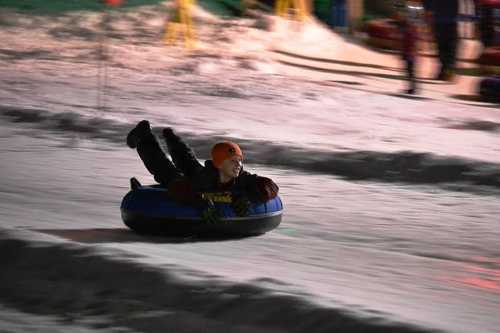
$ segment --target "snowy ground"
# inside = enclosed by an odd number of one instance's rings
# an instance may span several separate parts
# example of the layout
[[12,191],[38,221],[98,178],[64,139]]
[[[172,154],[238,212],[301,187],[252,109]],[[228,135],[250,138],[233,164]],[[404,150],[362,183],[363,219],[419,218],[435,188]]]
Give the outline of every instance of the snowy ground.
[[[497,107],[471,99],[475,77],[459,77],[454,84],[424,83],[422,97],[410,99],[397,93],[404,87],[397,58],[351,44],[313,23],[290,34],[287,23],[265,18],[223,21],[201,11],[197,14],[200,41],[195,51],[162,45],[163,7],[144,7],[141,11],[115,14],[107,35],[107,77],[102,110],[96,110],[99,35],[96,30],[98,14],[70,14],[58,18],[30,17],[15,13],[2,14],[0,61],[2,72],[0,80],[0,219],[2,223],[2,259],[8,263],[0,278],[1,326],[8,332],[26,331],[36,323],[62,331],[84,330],[161,332],[232,331],[239,332],[318,331],[392,331],[439,330],[454,332],[499,332],[500,280],[499,214],[500,164],[500,115]],[[140,237],[126,230],[120,220],[118,205],[128,188],[128,178],[135,175],[145,183],[152,181],[133,151],[125,147],[123,138],[136,121],[147,118],[157,127],[174,126],[205,159],[212,143],[224,136],[241,142],[250,170],[273,178],[279,185],[287,209],[282,226],[265,236],[243,240],[215,241]],[[422,76],[433,72],[432,58],[423,59]]]

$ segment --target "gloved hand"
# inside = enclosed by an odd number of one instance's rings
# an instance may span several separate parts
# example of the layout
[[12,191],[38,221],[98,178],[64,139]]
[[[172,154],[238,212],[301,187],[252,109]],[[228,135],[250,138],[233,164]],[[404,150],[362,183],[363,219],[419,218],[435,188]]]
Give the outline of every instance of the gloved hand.
[[251,204],[250,200],[245,196],[233,196],[233,200],[231,204],[231,205],[237,216],[243,217],[248,215]]
[[216,224],[221,222],[221,220],[218,212],[216,208],[215,207],[211,207],[204,210],[201,215],[202,216],[202,220],[206,223],[211,223]]
[[256,180],[256,190],[258,198],[261,202],[265,202],[276,197],[278,193],[279,189],[279,187],[270,179],[265,177],[261,177],[259,176]]
[[218,211],[214,204],[212,200],[202,199],[198,202],[198,207],[201,211],[201,215],[202,219],[205,223],[220,223],[221,221]]

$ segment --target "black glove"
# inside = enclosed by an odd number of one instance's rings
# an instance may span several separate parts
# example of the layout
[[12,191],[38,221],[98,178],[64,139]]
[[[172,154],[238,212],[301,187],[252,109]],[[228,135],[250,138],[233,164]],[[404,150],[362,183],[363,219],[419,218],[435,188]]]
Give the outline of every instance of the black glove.
[[197,206],[201,211],[201,216],[202,220],[206,223],[220,223],[221,221],[219,214],[219,213],[213,202],[214,201],[204,199],[203,200],[199,202]]
[[233,200],[231,204],[232,207],[237,216],[243,217],[248,215],[251,204],[250,200],[245,196],[233,196]]
[[213,208],[209,208],[203,211],[201,217],[202,215],[202,220],[206,223],[211,223],[216,224],[221,222],[221,220],[218,212],[216,208],[214,206]]

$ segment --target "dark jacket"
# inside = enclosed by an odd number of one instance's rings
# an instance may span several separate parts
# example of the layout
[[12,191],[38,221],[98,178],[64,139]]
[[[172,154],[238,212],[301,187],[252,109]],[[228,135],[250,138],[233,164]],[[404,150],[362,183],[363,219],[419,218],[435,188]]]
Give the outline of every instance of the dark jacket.
[[239,176],[229,183],[220,184],[218,170],[214,167],[211,160],[206,160],[204,166],[198,170],[195,174],[190,177],[185,176],[177,179],[170,183],[168,187],[168,191],[173,199],[181,203],[190,204],[195,204],[201,200],[200,194],[206,192],[230,192],[235,195],[246,196],[251,202],[265,202],[277,196],[279,189],[277,185],[269,178],[263,177],[241,170]]

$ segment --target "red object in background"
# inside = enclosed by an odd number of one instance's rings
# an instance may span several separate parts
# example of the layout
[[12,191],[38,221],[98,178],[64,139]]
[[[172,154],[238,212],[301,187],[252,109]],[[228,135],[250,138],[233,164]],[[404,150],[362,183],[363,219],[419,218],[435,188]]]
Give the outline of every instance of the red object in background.
[[369,36],[372,37],[394,41],[401,41],[402,37],[395,20],[391,19],[378,19],[367,22],[366,29]]
[[124,1],[122,0],[104,0],[104,3],[109,6],[118,6],[122,5]]
[[496,46],[491,47],[488,47],[484,49],[479,59],[478,60],[479,63],[483,65],[494,66],[500,66],[500,46]]
[[480,0],[479,3],[480,5],[490,7],[496,8],[500,8],[500,0]]

